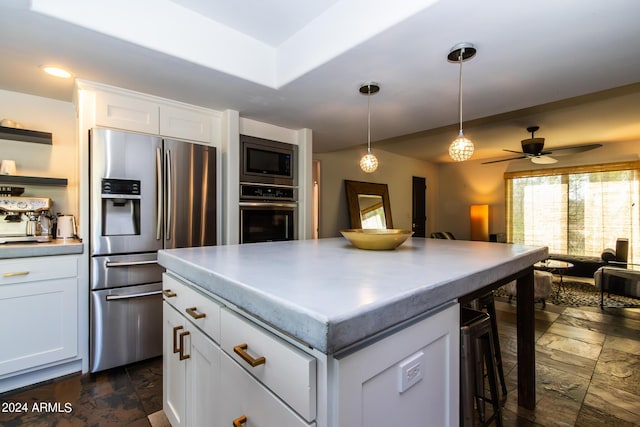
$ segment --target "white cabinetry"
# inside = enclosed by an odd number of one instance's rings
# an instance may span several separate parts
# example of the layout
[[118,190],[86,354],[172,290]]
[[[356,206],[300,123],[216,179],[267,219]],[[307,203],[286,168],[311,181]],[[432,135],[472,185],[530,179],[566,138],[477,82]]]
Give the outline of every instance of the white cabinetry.
[[78,299],[77,294],[78,256],[53,256],[38,258],[0,260],[0,330],[0,379],[43,367],[74,358],[78,353]]
[[364,348],[343,358],[337,359],[339,406],[339,426],[377,427],[430,425],[437,426],[458,426],[459,342],[459,305],[453,305]]
[[204,331],[219,330],[219,306],[199,293],[169,277],[164,276],[163,291],[165,299],[163,306],[164,329],[163,340],[163,407],[165,414],[174,427],[197,426],[208,425],[218,414],[219,399],[220,349],[210,336],[205,335]]
[[[459,306],[455,304],[416,319],[339,354],[324,355],[288,337],[255,319],[218,297],[196,290],[196,286],[171,274],[164,274],[165,299],[164,410],[173,426],[200,425],[191,417],[206,416],[206,425],[221,426],[337,427],[342,426],[380,427],[412,425],[458,426],[459,363]],[[194,322],[203,321],[185,314],[193,303],[197,308],[197,312],[206,311],[211,324],[195,327]],[[216,315],[209,315],[206,301],[218,308]],[[189,357],[183,365],[178,359],[181,353]]]
[[221,113],[214,111],[177,103],[172,104],[167,101],[149,96],[131,94],[98,90],[95,97],[95,124],[100,126],[146,133],[168,137],[210,143],[219,143],[220,134]]

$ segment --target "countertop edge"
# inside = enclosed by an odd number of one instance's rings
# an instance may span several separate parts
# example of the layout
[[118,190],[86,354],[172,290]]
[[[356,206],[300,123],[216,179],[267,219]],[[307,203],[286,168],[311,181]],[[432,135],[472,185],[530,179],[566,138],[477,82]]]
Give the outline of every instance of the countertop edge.
[[48,256],[67,255],[82,254],[84,251],[84,244],[81,240],[75,239],[67,241],[56,240],[46,243],[8,243],[0,245],[0,259],[26,258]]

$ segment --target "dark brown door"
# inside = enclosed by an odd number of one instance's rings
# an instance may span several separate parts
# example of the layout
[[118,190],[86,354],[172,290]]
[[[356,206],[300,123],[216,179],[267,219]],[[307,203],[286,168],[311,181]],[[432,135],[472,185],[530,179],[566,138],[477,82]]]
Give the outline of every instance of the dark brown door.
[[422,177],[414,177],[412,179],[412,229],[415,237],[426,237],[426,179]]

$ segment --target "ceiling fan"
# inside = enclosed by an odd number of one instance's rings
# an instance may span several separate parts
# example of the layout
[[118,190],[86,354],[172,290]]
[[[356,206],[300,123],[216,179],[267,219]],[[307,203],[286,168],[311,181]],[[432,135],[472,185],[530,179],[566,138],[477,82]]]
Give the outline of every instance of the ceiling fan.
[[[504,159],[485,162],[481,164],[487,164],[529,158],[534,164],[552,164],[558,161],[555,157],[560,156],[564,156],[583,152],[598,148],[603,144],[589,144],[563,147],[559,147],[543,151],[545,138],[535,138],[535,132],[539,130],[539,126],[532,126],[527,128],[527,131],[531,133],[531,138],[525,139],[521,141],[522,148],[522,152],[505,149],[503,151],[519,154],[521,156]],[[552,153],[554,157],[549,157]]]

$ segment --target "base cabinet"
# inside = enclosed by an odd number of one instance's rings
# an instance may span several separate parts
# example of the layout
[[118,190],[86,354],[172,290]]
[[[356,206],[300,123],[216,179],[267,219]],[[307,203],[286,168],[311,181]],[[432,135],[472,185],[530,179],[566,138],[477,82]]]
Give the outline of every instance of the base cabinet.
[[4,378],[70,360],[78,355],[78,264],[76,256],[52,256],[39,259],[16,259],[0,261],[0,331],[0,384]]
[[217,416],[219,401],[218,390],[220,366],[220,348],[201,331],[165,301],[163,305],[164,328],[163,377],[164,411],[172,426],[177,427],[210,425],[211,421]]
[[[453,427],[459,425],[459,307],[456,303],[427,314],[354,349],[333,355],[325,355],[294,341],[215,296],[198,291],[198,287],[180,279],[172,273],[164,275],[164,410],[173,427],[209,425],[215,427],[229,426],[330,427],[375,427],[432,425]],[[191,309],[193,299],[206,298],[218,305],[214,328],[199,328],[182,312]],[[197,307],[205,307],[204,302],[199,300]],[[179,312],[177,307],[188,307]]]
[[459,425],[459,305],[454,305],[343,358],[336,360],[339,396],[339,426],[379,427],[432,425],[453,427]]

